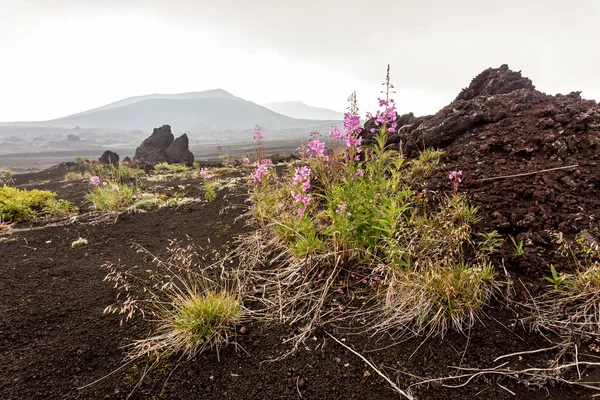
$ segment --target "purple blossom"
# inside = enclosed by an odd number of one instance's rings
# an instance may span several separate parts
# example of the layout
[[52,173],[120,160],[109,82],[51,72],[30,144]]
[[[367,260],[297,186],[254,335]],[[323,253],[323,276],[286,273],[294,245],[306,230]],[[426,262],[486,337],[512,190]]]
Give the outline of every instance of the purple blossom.
[[345,202],[341,204],[340,204],[336,210],[335,212],[338,213],[345,211],[347,207],[347,203]]
[[340,312],[344,310],[344,308],[341,304],[340,306],[339,304],[338,309]]
[[261,183],[263,178],[268,175],[268,166],[272,165],[272,160],[268,159],[262,159],[264,160],[259,160],[255,162],[256,169],[250,173],[250,177],[252,182],[256,184],[257,183]]
[[306,181],[306,180],[310,179],[311,171],[310,167],[306,166],[301,166],[303,167],[299,167],[295,168],[295,171],[292,184],[296,184]]
[[342,141],[345,139],[345,135],[342,132],[337,126],[333,126],[329,132],[329,138],[332,139],[336,139]]
[[97,176],[92,176],[90,179],[90,184],[94,186],[98,186],[100,183],[100,178]]
[[248,157],[244,157],[243,159],[243,163],[245,164],[249,164],[250,162],[249,158]]
[[207,180],[211,178],[212,178],[212,176],[209,172],[207,168],[201,168],[200,170],[200,174],[202,178]]
[[460,176],[462,176],[462,170],[456,171],[457,170],[453,171],[449,174],[449,180],[458,182],[458,183],[462,182]]
[[328,157],[324,154],[325,148],[325,143],[320,141],[318,138],[312,138],[314,139],[310,139],[308,144],[309,148],[307,151],[309,158],[317,158],[324,157],[325,161],[328,161]]
[[299,194],[294,191],[291,191],[291,194],[294,200],[298,203],[302,203],[305,207],[308,206],[308,205],[310,201],[310,195],[305,195]]
[[263,135],[260,131],[259,127],[257,126],[254,131],[253,134],[254,141],[255,140],[259,140],[263,139]]

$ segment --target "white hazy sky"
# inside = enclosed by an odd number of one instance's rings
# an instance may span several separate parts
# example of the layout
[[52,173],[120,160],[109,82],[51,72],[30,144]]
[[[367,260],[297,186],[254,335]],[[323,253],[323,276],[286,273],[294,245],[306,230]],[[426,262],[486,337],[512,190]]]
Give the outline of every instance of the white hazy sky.
[[392,79],[397,91],[395,96],[401,112],[432,113],[448,103],[483,69],[505,63],[532,79],[539,90],[552,94],[581,90],[586,98],[600,99],[600,58],[598,29],[600,21],[600,0],[505,0],[499,1],[477,0],[344,0],[246,0],[0,0],[0,121],[52,119],[96,107],[131,96],[154,93],[176,93],[222,88],[238,96],[258,103],[297,100],[316,106],[343,110],[351,90],[357,90],[360,108],[364,112],[373,107],[388,63],[392,64]]

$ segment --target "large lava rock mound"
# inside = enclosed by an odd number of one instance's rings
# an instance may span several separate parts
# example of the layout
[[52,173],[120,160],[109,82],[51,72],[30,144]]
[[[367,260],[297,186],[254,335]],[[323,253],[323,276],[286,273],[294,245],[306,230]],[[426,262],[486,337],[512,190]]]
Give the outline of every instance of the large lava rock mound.
[[[579,92],[553,96],[537,91],[531,81],[504,65],[499,68],[486,70],[473,79],[470,85],[460,93],[454,101],[434,115],[417,117],[411,113],[397,117],[398,132],[388,135],[387,145],[402,151],[410,158],[426,147],[442,148],[445,152],[442,158],[443,168],[429,181],[427,189],[432,192],[450,192],[452,186],[448,178],[448,172],[462,169],[464,178],[460,188],[480,207],[483,226],[507,234],[518,235],[541,246],[550,246],[553,233],[573,234],[586,230],[593,231],[599,229],[600,207],[600,171],[598,164],[600,137],[600,105],[594,101],[581,99]],[[367,144],[373,141],[374,120],[368,120],[363,129],[363,141]]]

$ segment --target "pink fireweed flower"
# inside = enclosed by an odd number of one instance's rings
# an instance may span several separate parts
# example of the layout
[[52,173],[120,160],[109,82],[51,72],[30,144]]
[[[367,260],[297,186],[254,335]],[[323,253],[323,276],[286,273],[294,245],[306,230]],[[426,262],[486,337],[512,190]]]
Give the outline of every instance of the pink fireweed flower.
[[248,157],[244,157],[243,159],[243,163],[245,164],[249,164],[250,162],[249,158]]
[[310,195],[305,195],[299,194],[294,191],[291,191],[291,195],[293,198],[297,203],[302,203],[306,208],[310,202]]
[[209,172],[207,168],[201,168],[200,170],[200,174],[202,178],[207,180],[212,178],[212,176]]
[[327,162],[329,157],[324,154],[325,149],[325,143],[320,141],[318,138],[313,138],[315,139],[310,139],[308,144],[309,148],[307,151],[309,158],[319,158],[323,157]]
[[358,169],[353,176],[352,179],[353,180],[358,177],[363,177],[364,175],[364,171],[362,169]]
[[347,135],[352,135],[360,133],[362,129],[360,127],[360,116],[352,112],[348,112],[344,114],[343,125],[342,123],[343,128],[347,133]]
[[109,184],[105,181],[103,181],[102,184],[103,187],[107,187],[108,185]]
[[306,166],[301,166],[303,167],[299,167],[295,168],[295,171],[292,184],[296,184],[309,180],[312,172],[310,167]]
[[86,167],[88,163],[85,159],[83,162],[84,167],[85,165]]
[[340,312],[344,310],[344,308],[341,304],[340,306],[339,304],[338,309]]
[[310,181],[311,180],[308,180],[304,182],[301,187],[302,191],[305,192],[309,190],[311,186]]
[[360,146],[362,142],[362,138],[353,136],[355,135],[347,135],[346,138],[346,145],[351,148],[355,148],[356,153],[360,153],[361,151],[362,150],[358,147]]
[[460,177],[462,175],[462,171],[460,170],[458,171],[452,171],[449,175],[449,180],[453,181],[457,181],[459,183],[462,181]]
[[338,213],[340,213],[346,210],[347,206],[347,203],[345,202],[341,204],[340,204],[336,210],[335,212]]
[[263,135],[258,127],[256,127],[253,133],[253,136],[254,140],[258,140],[263,139]]
[[90,184],[96,186],[98,186],[100,183],[100,178],[97,176],[92,176],[90,179]]
[[255,162],[256,169],[250,174],[251,181],[256,184],[257,183],[261,183],[263,178],[264,177],[268,175],[268,166],[272,164],[272,160],[268,159],[262,159],[264,160],[259,160]]
[[345,135],[342,132],[337,126],[333,126],[329,132],[329,138],[332,139],[336,139],[342,141],[345,139]]
[[453,171],[449,174],[449,180],[452,182],[453,186],[453,191],[455,195],[458,191],[459,184],[462,182],[462,179],[459,177],[462,176],[462,170],[456,171],[457,170]]
[[344,290],[342,288],[338,288],[340,289],[337,289],[337,292],[341,294],[344,294]]

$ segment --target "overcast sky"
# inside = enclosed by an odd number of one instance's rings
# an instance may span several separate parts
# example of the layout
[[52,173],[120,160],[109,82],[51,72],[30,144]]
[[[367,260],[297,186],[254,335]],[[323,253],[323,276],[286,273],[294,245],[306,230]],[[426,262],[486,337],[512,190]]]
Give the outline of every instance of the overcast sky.
[[551,94],[582,90],[585,97],[600,100],[600,56],[599,45],[600,0],[500,0],[369,0],[303,0],[291,2],[282,0],[0,0],[0,121],[51,119],[86,110],[131,96],[155,93],[176,93],[222,88],[238,96],[258,103],[298,100],[316,106],[343,110],[350,92],[356,89],[362,113],[373,107],[384,77],[387,63],[391,63],[398,107],[403,112],[432,113],[448,103],[483,69],[505,63],[532,79],[538,89]]

